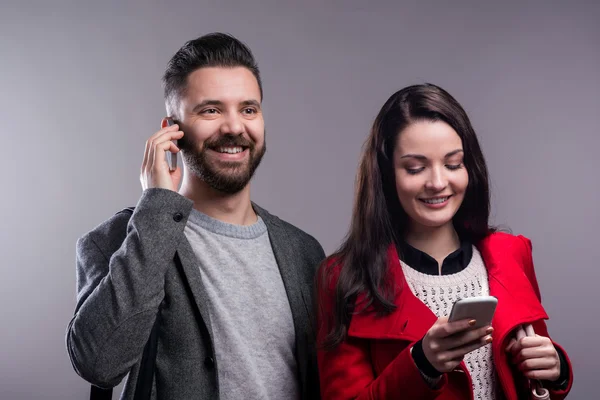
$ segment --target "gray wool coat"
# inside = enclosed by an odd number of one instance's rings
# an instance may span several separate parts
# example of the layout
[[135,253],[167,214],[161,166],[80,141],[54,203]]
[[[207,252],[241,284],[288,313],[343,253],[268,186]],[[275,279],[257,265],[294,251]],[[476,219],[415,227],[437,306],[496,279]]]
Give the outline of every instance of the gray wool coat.
[[[81,377],[99,387],[114,387],[127,377],[121,399],[133,399],[144,349],[155,321],[158,327],[155,368],[152,383],[152,399],[186,400],[195,399],[219,399],[218,366],[215,361],[211,326],[207,306],[207,299],[194,253],[184,234],[184,228],[192,207],[192,201],[172,191],[161,189],[149,189],[144,192],[133,213],[120,212],[79,239],[76,254],[77,282],[77,302],[74,316],[68,326],[66,336],[67,349],[74,368]],[[319,399],[319,389],[316,359],[313,293],[315,271],[325,255],[321,246],[313,237],[253,204],[255,210],[266,223],[275,258],[278,264],[292,312],[295,332],[295,352],[302,399]]]

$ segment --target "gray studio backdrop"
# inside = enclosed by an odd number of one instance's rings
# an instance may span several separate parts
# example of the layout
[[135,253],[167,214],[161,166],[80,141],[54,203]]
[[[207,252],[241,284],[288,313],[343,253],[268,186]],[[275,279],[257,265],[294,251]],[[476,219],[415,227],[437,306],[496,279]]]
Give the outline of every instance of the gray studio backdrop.
[[328,254],[339,244],[349,223],[355,173],[361,145],[380,106],[395,90],[412,83],[433,82],[449,90],[466,108],[478,133],[489,165],[493,189],[493,221],[531,238],[544,304],[551,317],[550,332],[570,353],[577,377],[571,398],[582,398],[598,389],[597,373],[600,329],[597,295],[600,273],[597,253],[600,197],[598,158],[600,151],[600,8],[597,2],[485,2],[315,1],[286,5],[279,1],[245,2],[139,0],[135,1],[3,2],[0,17],[0,54],[1,169],[0,387],[0,399],[85,399],[89,386],[73,372],[64,346],[64,334],[75,305],[75,239],[123,207],[135,204],[141,192],[138,176],[145,139],[157,130],[164,113],[160,77],[169,58],[187,40],[214,30],[228,31],[249,43],[259,61],[264,81],[268,152],[253,184],[254,201],[319,238]]

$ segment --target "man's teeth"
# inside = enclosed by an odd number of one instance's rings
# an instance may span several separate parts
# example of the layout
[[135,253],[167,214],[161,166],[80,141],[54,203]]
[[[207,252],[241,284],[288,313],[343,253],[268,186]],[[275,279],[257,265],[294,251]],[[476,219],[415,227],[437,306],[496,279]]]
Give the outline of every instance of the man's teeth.
[[444,202],[450,198],[448,197],[443,197],[445,198],[429,199],[422,199],[423,202],[430,204],[439,204]]
[[221,153],[225,153],[234,154],[239,153],[243,151],[243,148],[241,147],[221,147],[216,150]]

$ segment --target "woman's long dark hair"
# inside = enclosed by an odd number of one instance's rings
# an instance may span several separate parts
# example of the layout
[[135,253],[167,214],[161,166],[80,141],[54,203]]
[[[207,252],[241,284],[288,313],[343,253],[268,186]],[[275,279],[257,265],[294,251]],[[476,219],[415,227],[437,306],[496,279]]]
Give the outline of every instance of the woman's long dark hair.
[[[469,179],[464,199],[453,220],[455,228],[461,238],[476,243],[491,232],[488,222],[490,209],[490,200],[487,168],[477,137],[466,113],[459,103],[448,93],[440,87],[430,84],[421,84],[407,87],[393,94],[382,107],[374,122],[370,133],[365,143],[357,175],[355,200],[350,228],[345,240],[338,250],[325,261],[318,276],[319,291],[328,290],[333,266],[341,267],[333,296],[333,323],[328,325],[328,333],[322,345],[326,349],[334,348],[345,339],[352,314],[370,308],[383,315],[391,313],[395,308],[393,301],[396,289],[390,279],[386,279],[388,273],[387,252],[390,245],[398,245],[403,242],[407,226],[408,218],[399,201],[396,190],[393,154],[399,134],[410,124],[419,121],[443,121],[453,128],[461,138],[464,152],[464,163]],[[359,305],[355,304],[359,293],[365,294],[365,301]]]

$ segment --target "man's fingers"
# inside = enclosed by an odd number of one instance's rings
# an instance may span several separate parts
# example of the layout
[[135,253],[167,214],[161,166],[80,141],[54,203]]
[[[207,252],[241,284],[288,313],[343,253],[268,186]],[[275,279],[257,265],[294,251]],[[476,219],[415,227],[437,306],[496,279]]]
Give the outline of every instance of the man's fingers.
[[179,130],[179,125],[177,124],[173,124],[175,125],[167,126],[166,126],[162,128],[158,131],[153,134],[149,139],[149,141],[151,141],[162,135],[166,133],[166,132],[177,131]]
[[172,132],[166,132],[163,134],[155,138],[152,143],[155,146],[166,141],[171,140],[177,140],[182,138],[184,133],[182,132],[184,131],[174,131]]
[[171,140],[179,139],[183,136],[183,132],[179,131],[179,127],[176,123],[175,125],[165,127],[156,132],[146,141],[144,155],[141,169],[143,173],[146,169],[150,161],[154,159],[153,155],[154,151],[153,147],[157,139],[163,135],[169,134],[172,139]]
[[151,188],[161,188],[175,191],[181,179],[181,169],[171,170],[167,161],[166,152],[176,153],[181,151],[174,142],[184,136],[184,132],[180,130],[178,124],[168,126],[165,118],[162,122],[163,127],[152,135],[146,142],[140,174],[140,181],[144,190]]
[[157,168],[161,168],[161,165],[166,165],[166,151],[170,151],[172,153],[177,153],[180,149],[171,141],[166,139],[166,141],[159,143],[154,146],[155,149],[154,154],[153,166],[152,167],[155,171]]
[[[149,150],[148,155],[148,159],[146,165],[146,170],[154,166],[156,162],[163,160],[166,162],[166,159],[163,154],[160,154],[158,159],[156,154],[157,150],[157,147],[162,146],[165,142],[179,139],[184,136],[182,131],[167,131],[157,136],[152,140],[148,142]],[[160,147],[161,151],[164,148]],[[179,151],[178,149],[173,152]]]

